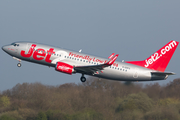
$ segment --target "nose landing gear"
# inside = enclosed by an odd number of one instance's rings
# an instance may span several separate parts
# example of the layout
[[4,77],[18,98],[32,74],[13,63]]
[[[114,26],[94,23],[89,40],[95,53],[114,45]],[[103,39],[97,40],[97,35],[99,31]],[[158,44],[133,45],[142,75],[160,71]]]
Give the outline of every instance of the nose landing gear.
[[21,67],[21,63],[18,63],[17,66],[20,67]]
[[21,59],[19,59],[15,57],[12,58],[19,61],[20,62],[16,65],[19,67],[21,67]]

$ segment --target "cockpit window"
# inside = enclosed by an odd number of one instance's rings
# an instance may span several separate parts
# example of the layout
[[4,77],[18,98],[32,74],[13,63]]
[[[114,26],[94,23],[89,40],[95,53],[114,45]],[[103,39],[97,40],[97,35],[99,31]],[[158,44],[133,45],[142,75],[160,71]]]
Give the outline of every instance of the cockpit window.
[[14,43],[10,44],[12,45],[16,44]]
[[14,46],[19,46],[19,44],[14,43],[10,44]]

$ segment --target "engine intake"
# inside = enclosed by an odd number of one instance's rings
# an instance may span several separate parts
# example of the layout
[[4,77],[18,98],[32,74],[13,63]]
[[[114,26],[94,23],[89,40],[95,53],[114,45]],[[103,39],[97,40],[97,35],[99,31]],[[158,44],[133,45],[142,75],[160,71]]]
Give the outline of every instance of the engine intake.
[[66,63],[61,62],[57,62],[56,65],[56,66],[55,70],[61,72],[66,73],[72,75],[72,73],[75,73],[74,67],[73,66]]

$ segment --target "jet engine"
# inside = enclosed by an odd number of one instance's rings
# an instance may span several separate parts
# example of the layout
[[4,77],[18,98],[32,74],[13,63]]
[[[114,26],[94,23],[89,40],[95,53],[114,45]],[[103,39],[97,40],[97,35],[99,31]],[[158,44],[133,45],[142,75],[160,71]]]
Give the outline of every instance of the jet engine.
[[55,70],[61,72],[72,75],[72,73],[75,73],[74,67],[73,66],[63,62],[57,62],[56,65]]

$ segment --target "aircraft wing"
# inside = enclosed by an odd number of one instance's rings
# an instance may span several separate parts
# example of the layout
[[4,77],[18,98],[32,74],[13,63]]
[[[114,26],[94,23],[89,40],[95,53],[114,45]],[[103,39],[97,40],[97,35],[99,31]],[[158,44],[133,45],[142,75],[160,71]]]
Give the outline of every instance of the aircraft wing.
[[82,73],[93,74],[97,73],[97,72],[102,70],[106,67],[111,66],[115,61],[119,55],[120,54],[118,54],[114,56],[111,60],[106,63],[98,65],[83,66],[78,66],[74,67],[74,71],[75,70],[78,72]]

